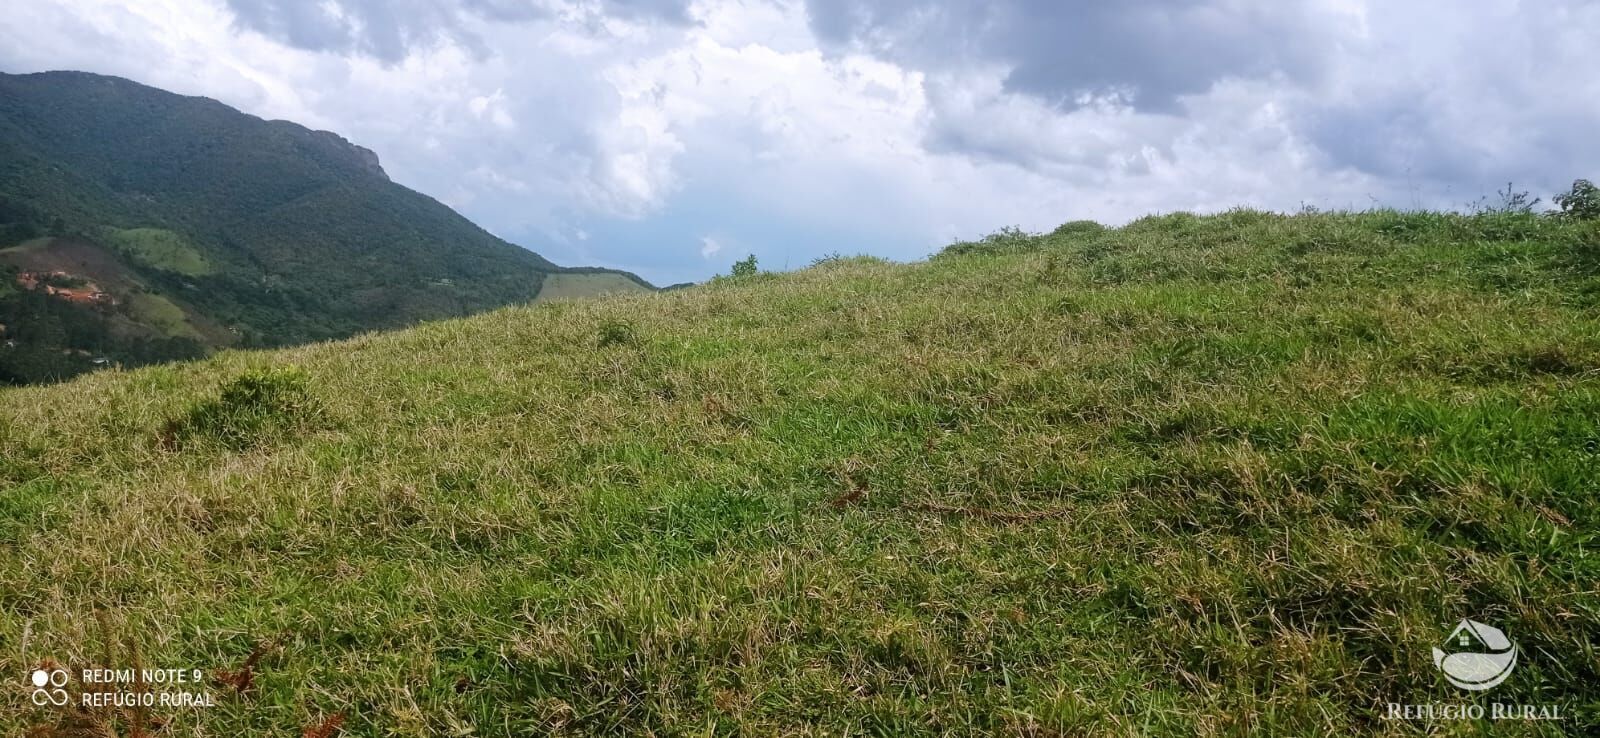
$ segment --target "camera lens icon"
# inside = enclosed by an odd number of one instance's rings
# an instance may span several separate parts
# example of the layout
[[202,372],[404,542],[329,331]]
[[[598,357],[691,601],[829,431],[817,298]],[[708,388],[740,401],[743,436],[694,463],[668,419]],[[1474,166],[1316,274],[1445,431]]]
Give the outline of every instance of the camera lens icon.
[[34,704],[40,706],[52,705],[57,706],[64,706],[69,701],[69,697],[64,687],[68,680],[68,675],[65,670],[55,669],[47,671],[43,669],[37,669],[31,673],[31,682],[35,688],[31,698]]

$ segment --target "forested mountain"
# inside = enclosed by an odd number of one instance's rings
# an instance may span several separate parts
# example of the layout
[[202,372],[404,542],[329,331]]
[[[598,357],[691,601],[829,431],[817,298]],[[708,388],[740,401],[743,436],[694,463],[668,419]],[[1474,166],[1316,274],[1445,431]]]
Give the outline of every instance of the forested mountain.
[[[564,272],[563,292],[571,293],[579,275],[603,273],[607,285],[649,288],[635,276],[600,270],[563,270],[537,254],[497,238],[434,199],[388,180],[375,154],[334,134],[247,115],[211,99],[180,96],[123,79],[77,72],[0,76],[0,296],[0,320],[8,343],[0,353],[0,381],[31,381],[61,377],[92,366],[95,359],[127,363],[194,355],[219,345],[266,346],[338,337],[535,299],[551,273]],[[77,304],[26,286],[29,273],[88,283],[106,294],[100,301]]]

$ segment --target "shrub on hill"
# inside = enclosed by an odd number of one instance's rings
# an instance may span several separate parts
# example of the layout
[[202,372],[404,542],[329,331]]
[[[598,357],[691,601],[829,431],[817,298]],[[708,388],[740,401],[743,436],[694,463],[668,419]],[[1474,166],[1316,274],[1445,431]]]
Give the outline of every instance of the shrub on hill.
[[179,417],[169,421],[158,436],[162,447],[175,449],[195,441],[214,443],[235,450],[245,448],[288,431],[306,427],[320,416],[322,408],[310,391],[308,375],[298,367],[288,366],[247,371],[224,385],[218,397],[201,402]]
[[1565,217],[1581,220],[1593,220],[1600,219],[1600,188],[1586,179],[1577,179],[1567,192],[1557,195],[1553,199],[1559,208],[1559,213]]
[[935,256],[994,255],[1008,253],[1018,253],[1037,249],[1040,244],[1037,235],[1027,232],[1016,226],[1006,226],[975,241],[956,242],[944,248]]
[[758,272],[757,259],[753,254],[744,259],[734,263],[731,270],[731,276],[736,277],[747,277],[756,275]]
[[603,322],[599,329],[597,345],[602,348],[615,345],[630,345],[637,342],[637,333],[631,322],[614,320]]
[[1096,235],[1104,232],[1106,228],[1098,222],[1090,220],[1077,220],[1064,223],[1052,231],[1051,235],[1067,237],[1073,236]]
[[880,257],[864,254],[846,256],[838,252],[834,252],[812,260],[810,268],[828,268],[837,266],[875,264],[890,264],[889,260]]

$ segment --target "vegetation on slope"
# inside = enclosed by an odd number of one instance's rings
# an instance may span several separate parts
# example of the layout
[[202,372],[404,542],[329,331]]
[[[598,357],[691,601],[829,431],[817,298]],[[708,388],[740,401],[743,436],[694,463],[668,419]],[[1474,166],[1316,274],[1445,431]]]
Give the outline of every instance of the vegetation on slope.
[[[0,309],[0,385],[57,381],[95,368],[96,361],[132,365],[203,357],[206,345],[225,342],[229,334],[199,314],[149,290],[136,271],[110,251],[81,240],[37,238],[0,252]],[[83,290],[91,284],[116,295],[115,303],[74,304],[38,289],[30,290],[19,287],[18,276],[22,271],[44,276],[40,283]],[[54,276],[54,272],[65,271],[69,276]]]
[[[21,674],[47,659],[74,667],[143,664],[207,669],[218,707],[161,714],[170,734],[283,734],[336,721],[348,735],[533,734],[1019,734],[1222,735],[1477,734],[1481,723],[1384,721],[1386,703],[1485,702],[1561,705],[1563,722],[1497,724],[1503,734],[1591,734],[1600,729],[1600,562],[1594,554],[1600,515],[1600,229],[1596,222],[1510,213],[1469,216],[1387,212],[1285,216],[1240,210],[1211,217],[1161,215],[1112,230],[1075,223],[1045,237],[1012,232],[951,248],[923,265],[833,258],[796,274],[742,276],[682,291],[520,307],[335,343],[89,376],[66,386],[0,390],[0,673]],[[1485,696],[1456,691],[1434,670],[1429,653],[1464,616],[1502,627],[1523,653],[1513,677]],[[23,685],[6,681],[0,732],[113,724],[125,734],[150,714],[104,709],[68,715],[26,704]]]
[[181,235],[170,231],[152,228],[137,228],[112,231],[108,239],[112,244],[138,262],[148,267],[194,277],[212,273],[214,269],[200,252]]
[[540,301],[586,297],[607,294],[648,291],[652,289],[629,276],[616,273],[604,272],[565,272],[548,275],[538,296]]

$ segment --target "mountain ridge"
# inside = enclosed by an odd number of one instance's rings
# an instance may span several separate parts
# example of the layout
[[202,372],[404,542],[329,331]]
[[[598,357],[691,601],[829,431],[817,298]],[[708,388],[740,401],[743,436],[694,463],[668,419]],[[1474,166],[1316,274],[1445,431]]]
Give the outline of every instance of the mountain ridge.
[[[41,238],[98,244],[126,261],[128,281],[171,304],[195,323],[210,321],[228,328],[230,342],[202,341],[170,358],[190,358],[218,345],[273,346],[336,338],[539,299],[548,275],[565,274],[563,295],[584,294],[586,282],[612,289],[655,289],[636,274],[594,267],[564,267],[486,231],[438,200],[390,180],[375,152],[330,131],[249,115],[211,98],[181,95],[118,77],[60,70],[20,75],[0,73],[0,266],[20,270],[59,244]],[[95,329],[96,315],[52,317],[71,340],[27,341],[22,352],[0,356],[0,380],[14,360],[38,347],[115,356],[131,333],[163,334],[137,316]],[[13,296],[9,307],[0,303],[0,324],[25,325],[45,308]],[[53,358],[12,376],[46,380],[69,374],[71,360]],[[16,250],[29,243],[34,255],[24,259]]]

